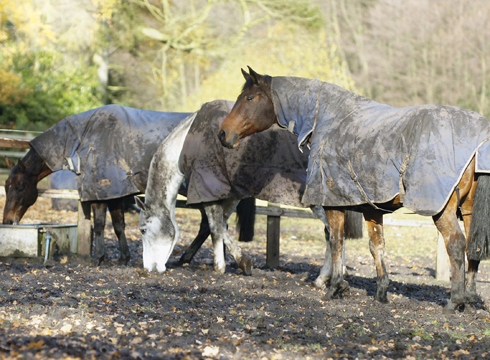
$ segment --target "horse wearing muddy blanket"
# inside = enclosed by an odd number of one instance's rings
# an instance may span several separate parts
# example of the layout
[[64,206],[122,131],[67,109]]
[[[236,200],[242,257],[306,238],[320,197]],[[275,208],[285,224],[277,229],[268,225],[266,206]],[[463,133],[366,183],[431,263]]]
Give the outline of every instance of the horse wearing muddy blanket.
[[[197,113],[180,124],[164,141],[151,162],[144,205],[139,199],[135,199],[142,210],[140,214],[140,228],[143,235],[143,257],[144,267],[149,270],[165,271],[165,265],[179,237],[179,231],[175,218],[175,201],[178,190],[184,181],[187,183],[187,204],[204,208],[209,221],[214,249],[214,270],[222,274],[225,270],[223,242],[241,269],[247,274],[252,273],[252,260],[243,255],[240,248],[228,234],[226,223],[240,198],[253,197],[268,201],[296,206],[303,206],[300,200],[305,188],[307,155],[297,150],[295,143],[295,137],[279,128],[246,140],[241,152],[223,148],[215,135],[220,125],[233,106],[232,102],[219,100],[205,104]],[[331,271],[330,251],[328,241],[324,265],[316,282],[322,285],[328,280]],[[313,206],[312,209],[326,225],[326,219],[322,208]]]
[[[298,136],[298,146],[307,145],[311,147],[309,159],[306,187],[302,200],[303,205],[323,205],[330,226],[332,247],[333,273],[327,299],[336,296],[344,285],[340,262],[340,254],[343,247],[343,222],[345,209],[351,209],[363,212],[370,238],[370,248],[377,269],[377,287],[376,300],[386,303],[389,282],[384,263],[383,215],[404,206],[421,215],[432,216],[436,226],[444,238],[451,265],[451,298],[446,307],[446,311],[453,311],[459,306],[476,298],[476,276],[480,260],[489,258],[490,220],[490,125],[487,119],[474,112],[454,107],[430,105],[396,108],[381,104],[331,84],[316,80],[291,77],[274,77],[259,75],[250,68],[250,74],[242,70],[246,83],[234,107],[219,129],[218,135],[223,145],[230,148],[236,147],[240,139],[267,129],[275,123]],[[468,256],[468,280],[465,288],[465,248]],[[463,217],[467,241],[458,223],[458,214]]]
[[[31,148],[25,157],[16,165],[7,159],[11,171],[5,185],[7,198],[4,210],[3,223],[17,224],[30,206],[34,204],[38,197],[37,185],[40,180],[52,173],[66,168],[77,174],[77,185],[81,201],[90,203],[94,214],[94,235],[95,255],[94,262],[97,266],[104,258],[104,239],[103,234],[107,207],[110,212],[121,251],[120,263],[126,264],[131,259],[124,231],[125,227],[123,208],[123,199],[128,196],[144,192],[146,187],[149,165],[154,153],[169,133],[192,113],[169,113],[136,109],[115,105],[109,105],[65,118],[30,142]],[[203,218],[198,238],[206,239],[209,234],[207,220]],[[179,190],[185,194],[185,189]]]

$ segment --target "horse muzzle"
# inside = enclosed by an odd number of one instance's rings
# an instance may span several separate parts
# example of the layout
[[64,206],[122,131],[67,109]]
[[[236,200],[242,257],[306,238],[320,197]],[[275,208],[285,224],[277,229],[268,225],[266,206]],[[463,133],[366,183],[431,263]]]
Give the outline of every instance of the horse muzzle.
[[231,149],[235,148],[238,144],[238,134],[234,134],[229,141],[228,139],[227,141],[227,135],[225,131],[226,130],[222,130],[218,133],[218,137],[220,141],[223,146],[228,148]]

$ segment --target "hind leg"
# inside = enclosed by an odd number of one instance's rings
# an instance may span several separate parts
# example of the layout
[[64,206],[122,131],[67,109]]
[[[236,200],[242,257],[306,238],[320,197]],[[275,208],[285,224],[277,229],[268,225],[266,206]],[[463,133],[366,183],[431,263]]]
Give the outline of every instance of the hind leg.
[[370,251],[373,257],[375,263],[377,275],[377,285],[376,300],[382,303],[388,303],[387,292],[389,284],[389,280],[384,261],[384,256],[385,242],[383,232],[383,213],[377,210],[371,210],[363,214],[366,222],[369,239]]
[[[472,215],[471,217],[477,182],[474,179],[473,173],[474,171],[474,161],[472,161],[468,167],[461,181],[461,188],[465,184],[471,184],[468,194],[462,199],[461,210],[463,217],[466,239],[466,244],[468,244]],[[473,302],[477,299],[476,282],[476,277],[480,261],[467,259],[468,261],[468,270],[466,282],[466,302]]]
[[456,193],[453,193],[447,205],[441,213],[433,217],[435,225],[443,237],[450,260],[451,274],[451,297],[445,309],[447,312],[453,312],[460,305],[464,304],[465,300],[465,278],[464,263],[466,244],[465,238],[458,223],[456,212],[458,206]]
[[124,204],[123,198],[118,198],[120,199],[115,199],[108,202],[109,208],[114,229],[117,239],[118,237],[120,252],[120,258],[117,262],[121,265],[127,265],[130,260],[130,253],[125,234]]
[[95,202],[91,204],[94,216],[94,257],[92,261],[92,266],[99,266],[105,257],[104,238],[104,233],[105,223],[106,219],[107,203],[101,202]]
[[330,244],[332,264],[332,273],[330,281],[330,287],[327,292],[326,297],[328,299],[332,299],[341,292],[346,290],[348,287],[348,283],[343,278],[343,265],[342,258],[344,242],[344,222],[345,216],[343,211],[335,210],[326,210],[325,213],[328,219],[328,223],[330,231]]

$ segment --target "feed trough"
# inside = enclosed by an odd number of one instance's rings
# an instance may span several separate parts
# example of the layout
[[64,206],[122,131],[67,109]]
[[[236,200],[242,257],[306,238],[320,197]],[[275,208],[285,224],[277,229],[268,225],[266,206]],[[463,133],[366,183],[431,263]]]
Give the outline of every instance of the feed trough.
[[[33,223],[29,224],[7,225],[0,224],[0,257],[42,257],[56,260],[61,256],[65,255],[70,256],[77,253],[77,224],[38,223]],[[48,247],[48,251],[46,253],[46,247]]]

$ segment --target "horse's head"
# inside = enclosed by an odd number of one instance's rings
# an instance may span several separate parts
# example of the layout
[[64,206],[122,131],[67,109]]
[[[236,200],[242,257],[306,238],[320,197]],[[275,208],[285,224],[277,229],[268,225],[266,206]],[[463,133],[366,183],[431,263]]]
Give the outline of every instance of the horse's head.
[[37,185],[38,181],[38,176],[30,173],[20,158],[16,166],[11,160],[6,159],[7,164],[11,170],[8,178],[5,183],[6,201],[4,209],[3,224],[18,224],[28,208],[36,202],[38,195]]
[[135,195],[135,199],[137,206],[141,209],[140,216],[140,231],[142,235],[143,251],[143,263],[145,270],[163,272],[166,270],[166,264],[176,244],[180,237],[180,232],[175,220],[175,216],[172,216],[173,212],[169,209],[159,207],[158,211],[153,210],[151,205],[145,204]]
[[246,80],[241,93],[238,97],[236,102],[228,116],[224,120],[218,132],[218,136],[223,146],[230,148],[236,147],[240,139],[255,133],[263,131],[271,127],[277,121],[272,100],[271,83],[271,77],[267,75],[261,75],[256,73],[249,67],[250,74],[242,69],[242,73]]

